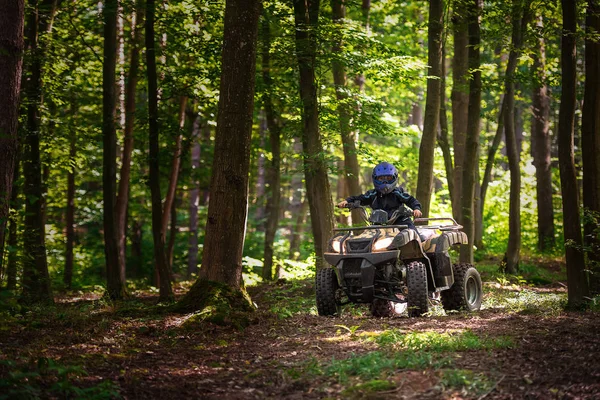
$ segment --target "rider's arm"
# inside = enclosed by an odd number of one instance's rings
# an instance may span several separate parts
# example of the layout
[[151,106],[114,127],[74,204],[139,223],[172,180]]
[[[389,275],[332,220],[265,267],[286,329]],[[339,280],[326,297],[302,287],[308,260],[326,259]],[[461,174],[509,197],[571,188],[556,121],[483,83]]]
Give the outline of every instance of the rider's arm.
[[350,196],[345,200],[349,203],[352,203],[358,201],[359,201],[361,205],[371,205],[376,196],[376,192],[375,190],[371,190],[363,194],[355,196]]

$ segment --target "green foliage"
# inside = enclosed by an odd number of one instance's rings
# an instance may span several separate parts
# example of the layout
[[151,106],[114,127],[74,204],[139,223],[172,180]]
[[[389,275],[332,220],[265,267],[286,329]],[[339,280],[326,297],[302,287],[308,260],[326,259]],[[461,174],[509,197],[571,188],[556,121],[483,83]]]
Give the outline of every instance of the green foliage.
[[121,397],[116,384],[109,380],[91,386],[81,383],[81,378],[87,376],[86,370],[78,366],[61,364],[52,359],[43,357],[35,360],[26,365],[7,360],[0,360],[0,399],[8,399],[67,398],[94,399],[98,400],[105,399],[116,399]]
[[451,352],[475,350],[488,349],[488,350],[502,348],[512,347],[514,342],[508,337],[500,337],[496,338],[480,337],[471,331],[453,332],[446,332],[440,333],[432,331],[420,332],[411,332],[407,333],[394,329],[387,330],[374,337],[370,337],[369,340],[373,340],[381,347],[413,352],[425,351],[436,352]]
[[380,380],[377,379],[346,388],[342,393],[343,396],[367,395],[370,393],[374,393],[383,391],[387,391],[395,388],[395,385],[393,383],[386,380]]
[[348,359],[339,360],[333,359],[328,366],[324,368],[324,373],[328,376],[336,377],[340,383],[346,383],[350,377],[359,377],[364,380],[377,379],[381,379],[396,370],[401,369],[415,369],[438,368],[450,364],[448,359],[435,360],[431,354],[426,352],[420,353],[407,352],[397,353],[392,353],[380,351],[376,351],[361,355],[351,355]]
[[480,373],[476,373],[470,370],[458,369],[444,369],[439,382],[445,387],[459,389],[463,390],[464,394],[472,394],[479,395],[489,390],[494,384],[487,378],[485,374]]

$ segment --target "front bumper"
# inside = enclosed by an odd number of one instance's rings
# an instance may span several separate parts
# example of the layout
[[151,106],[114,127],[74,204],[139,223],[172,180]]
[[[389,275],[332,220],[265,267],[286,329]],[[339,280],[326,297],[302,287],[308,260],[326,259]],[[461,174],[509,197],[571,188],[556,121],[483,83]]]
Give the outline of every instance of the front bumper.
[[[374,295],[375,269],[376,265],[382,264],[390,262],[394,262],[399,258],[400,254],[399,250],[372,253],[352,254],[324,253],[324,257],[326,261],[337,269],[341,280],[340,285],[345,288],[347,295],[354,301],[364,302],[369,303],[373,301]],[[350,288],[346,285],[346,281],[352,279],[360,279],[361,293],[352,293]]]

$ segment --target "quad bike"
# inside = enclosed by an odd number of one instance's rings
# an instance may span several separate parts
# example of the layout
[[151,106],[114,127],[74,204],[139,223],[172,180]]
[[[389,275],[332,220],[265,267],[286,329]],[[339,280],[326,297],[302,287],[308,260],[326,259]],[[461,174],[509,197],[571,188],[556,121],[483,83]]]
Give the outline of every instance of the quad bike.
[[384,210],[373,210],[369,218],[365,209],[358,203],[350,203],[347,208],[361,210],[369,226],[335,229],[324,258],[332,266],[316,271],[316,302],[319,315],[325,316],[340,315],[342,305],[349,303],[369,303],[372,316],[389,317],[406,308],[410,317],[421,316],[428,312],[430,299],[439,297],[445,310],[479,310],[482,302],[482,282],[479,272],[470,264],[452,264],[448,250],[455,246],[469,242],[461,226],[452,218],[416,218],[417,230],[409,229],[407,225],[394,225],[394,221],[412,216],[412,210],[402,207],[394,212],[390,219]]

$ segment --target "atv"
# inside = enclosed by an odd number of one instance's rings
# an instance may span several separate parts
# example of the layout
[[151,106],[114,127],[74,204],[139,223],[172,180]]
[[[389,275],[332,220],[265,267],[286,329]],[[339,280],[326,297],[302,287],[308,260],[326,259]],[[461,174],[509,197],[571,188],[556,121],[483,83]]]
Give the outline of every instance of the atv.
[[418,317],[428,313],[430,299],[440,299],[445,311],[463,310],[468,311],[480,310],[482,301],[482,283],[480,275],[472,264],[451,264],[449,249],[469,242],[461,226],[452,218],[419,218],[414,220],[418,230],[409,229],[408,225],[395,225],[395,220],[404,221],[412,216],[412,210],[403,206],[390,216],[383,210],[373,210],[370,215],[358,202],[348,204],[347,208],[361,210],[367,226],[334,229],[334,235],[330,240],[324,258],[332,266],[318,270],[316,276],[316,299],[318,314],[322,316],[340,315],[342,305],[350,303],[369,303],[371,314],[376,317],[390,317],[407,309],[409,317]]

